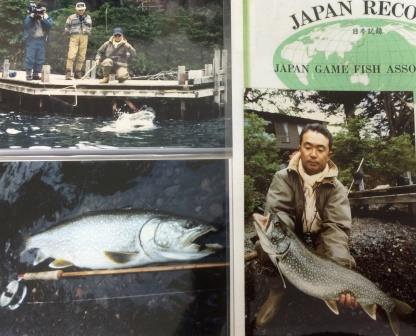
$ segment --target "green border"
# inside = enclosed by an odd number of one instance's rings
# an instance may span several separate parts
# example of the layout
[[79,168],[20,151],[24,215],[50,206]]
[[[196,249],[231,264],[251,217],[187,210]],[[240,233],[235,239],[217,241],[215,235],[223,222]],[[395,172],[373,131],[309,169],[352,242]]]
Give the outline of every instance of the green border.
[[249,13],[248,9],[250,0],[243,0],[243,63],[244,87],[248,87],[250,81],[249,66],[250,62],[249,51],[249,40],[250,42],[249,33]]

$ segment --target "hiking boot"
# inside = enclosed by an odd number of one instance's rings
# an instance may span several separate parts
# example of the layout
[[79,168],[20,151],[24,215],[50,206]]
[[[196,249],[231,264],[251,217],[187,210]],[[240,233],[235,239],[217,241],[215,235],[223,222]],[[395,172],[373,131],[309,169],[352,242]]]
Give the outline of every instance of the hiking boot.
[[76,71],[74,77],[76,79],[81,79],[82,77],[82,75],[81,71]]
[[40,80],[41,78],[40,74],[38,73],[34,73],[32,77],[33,80]]
[[67,70],[66,73],[65,79],[67,80],[71,80],[72,78],[72,74],[71,70]]
[[26,71],[26,80],[32,80],[32,71]]
[[105,84],[109,83],[109,76],[105,76],[98,82],[101,84]]
[[[263,328],[272,321],[277,314],[280,308],[281,302],[284,296],[284,292],[280,285],[276,287],[276,286],[271,284],[268,296],[266,300],[260,308],[257,314],[256,319],[256,326],[259,328]],[[280,279],[275,279],[276,283]]]

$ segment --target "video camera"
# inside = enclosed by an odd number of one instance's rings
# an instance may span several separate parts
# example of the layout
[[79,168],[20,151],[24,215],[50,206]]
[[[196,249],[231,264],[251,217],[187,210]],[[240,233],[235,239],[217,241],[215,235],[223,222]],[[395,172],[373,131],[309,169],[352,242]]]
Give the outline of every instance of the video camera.
[[30,2],[27,10],[29,15],[34,14],[34,18],[38,19],[42,18],[46,10],[46,8],[40,5],[33,2]]

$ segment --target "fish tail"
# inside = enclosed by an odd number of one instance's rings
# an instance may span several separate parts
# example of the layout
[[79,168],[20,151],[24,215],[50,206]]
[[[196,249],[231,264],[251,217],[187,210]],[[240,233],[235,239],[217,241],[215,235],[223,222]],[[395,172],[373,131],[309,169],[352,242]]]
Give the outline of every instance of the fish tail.
[[410,305],[405,302],[401,301],[397,299],[393,299],[395,303],[395,307],[394,311],[400,316],[411,314],[414,310]]
[[394,311],[393,311],[389,313],[387,311],[387,315],[389,322],[390,326],[395,336],[399,336],[400,330],[399,320],[396,312]]
[[24,256],[29,250],[34,249],[38,249],[36,252],[36,256],[34,260],[33,261],[33,265],[35,266],[47,259],[48,257],[37,245],[37,243],[34,237],[30,237],[25,240],[23,249],[20,253],[20,257],[23,258]]
[[393,299],[395,306],[393,311],[389,313],[390,312],[387,312],[387,316],[392,330],[395,335],[395,336],[399,336],[400,329],[399,320],[399,316],[407,315],[412,313],[414,310],[411,306],[404,302],[397,299]]
[[24,241],[23,247],[21,253],[20,251],[20,255],[22,255],[32,248],[33,248],[32,240],[29,236],[29,238],[26,238]]

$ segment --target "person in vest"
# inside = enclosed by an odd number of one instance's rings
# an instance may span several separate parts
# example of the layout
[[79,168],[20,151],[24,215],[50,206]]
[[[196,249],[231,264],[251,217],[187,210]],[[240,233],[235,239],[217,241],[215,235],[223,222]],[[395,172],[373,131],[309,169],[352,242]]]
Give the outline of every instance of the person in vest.
[[40,75],[45,59],[46,44],[48,39],[49,32],[53,24],[53,20],[48,15],[46,11],[46,7],[41,4],[37,4],[31,3],[28,8],[28,14],[24,20],[24,26],[23,39],[25,42],[25,57],[26,79],[29,80],[37,80],[41,79]]
[[136,55],[136,50],[128,43],[123,34],[123,29],[118,27],[113,29],[113,36],[101,46],[97,51],[96,60],[97,64],[100,64],[103,70],[103,77],[100,83],[102,84],[109,83],[109,79],[110,73],[115,72],[117,80],[121,83],[128,79],[129,79],[128,66],[128,60]]
[[65,26],[65,34],[70,35],[69,46],[66,65],[66,79],[69,80],[72,78],[73,65],[75,60],[75,71],[74,77],[78,79],[82,78],[82,69],[85,61],[89,36],[92,30],[92,21],[90,16],[86,12],[86,6],[84,2],[78,2],[75,7],[76,13],[69,16],[66,21]]
[[[323,125],[317,123],[306,125],[301,132],[299,150],[290,160],[288,167],[276,173],[269,188],[266,198],[265,210],[266,214],[273,214],[294,231],[301,240],[318,254],[348,268],[355,268],[355,260],[350,254],[348,242],[351,225],[351,212],[346,189],[337,178],[338,169],[330,158],[332,146],[332,135]],[[261,328],[266,326],[278,312],[280,303],[284,296],[284,290],[280,278],[274,277],[269,279],[269,293],[267,299],[260,308],[256,317],[256,326]],[[356,298],[346,293],[340,295],[339,302],[352,308],[357,306]],[[257,241],[255,246],[261,263],[265,264],[272,263]]]

